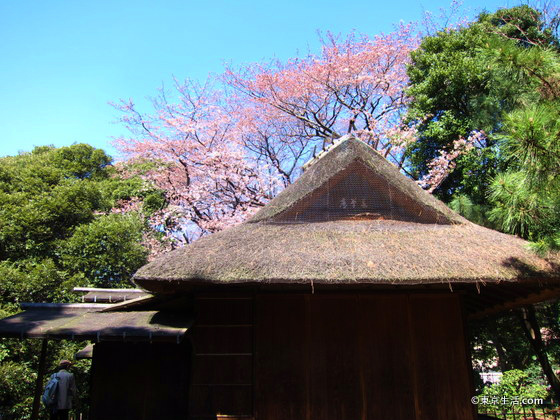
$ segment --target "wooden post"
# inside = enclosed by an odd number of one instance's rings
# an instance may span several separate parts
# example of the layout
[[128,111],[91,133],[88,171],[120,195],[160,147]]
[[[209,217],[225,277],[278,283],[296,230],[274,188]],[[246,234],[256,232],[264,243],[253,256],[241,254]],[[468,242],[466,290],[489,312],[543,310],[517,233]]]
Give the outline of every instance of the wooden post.
[[48,339],[44,338],[42,341],[41,350],[38,369],[36,382],[32,409],[31,420],[37,420],[39,415],[40,403],[43,385],[43,379],[46,367],[46,359]]

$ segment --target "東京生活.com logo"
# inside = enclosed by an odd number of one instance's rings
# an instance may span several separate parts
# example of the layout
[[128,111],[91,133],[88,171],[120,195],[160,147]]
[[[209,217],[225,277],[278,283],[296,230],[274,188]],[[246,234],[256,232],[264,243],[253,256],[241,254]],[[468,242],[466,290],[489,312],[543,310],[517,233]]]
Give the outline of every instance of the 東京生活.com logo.
[[471,398],[472,404],[479,405],[539,405],[543,404],[543,398],[525,398],[514,396],[491,397],[483,396],[475,396]]

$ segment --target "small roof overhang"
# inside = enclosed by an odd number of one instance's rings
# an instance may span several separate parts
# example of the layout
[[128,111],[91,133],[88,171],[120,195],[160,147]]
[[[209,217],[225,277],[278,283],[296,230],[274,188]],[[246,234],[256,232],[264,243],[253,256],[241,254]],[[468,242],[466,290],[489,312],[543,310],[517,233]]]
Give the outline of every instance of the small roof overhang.
[[79,293],[85,293],[82,297],[82,302],[89,303],[115,303],[122,302],[149,296],[149,293],[140,289],[129,289],[131,288],[123,289],[100,288],[82,287],[75,287],[72,291]]
[[92,359],[93,355],[93,349],[94,345],[90,343],[91,344],[88,344],[83,348],[80,351],[76,352],[74,356],[76,360],[85,359]]
[[173,341],[180,342],[192,324],[192,318],[171,312],[152,310],[123,310],[115,311],[111,310],[114,305],[84,304],[37,304],[26,305],[27,309],[20,313],[0,320],[0,337],[72,339],[98,341]]

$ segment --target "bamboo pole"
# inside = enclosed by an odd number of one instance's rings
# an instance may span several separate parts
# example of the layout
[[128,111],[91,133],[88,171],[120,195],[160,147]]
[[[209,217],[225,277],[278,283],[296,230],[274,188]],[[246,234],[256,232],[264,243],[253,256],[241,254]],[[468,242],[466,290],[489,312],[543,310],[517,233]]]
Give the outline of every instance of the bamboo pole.
[[40,356],[37,377],[36,382],[32,409],[31,420],[37,420],[39,415],[40,404],[40,400],[42,392],[43,384],[43,378],[45,373],[46,365],[46,359],[48,339],[44,338],[46,339],[42,339],[41,351]]

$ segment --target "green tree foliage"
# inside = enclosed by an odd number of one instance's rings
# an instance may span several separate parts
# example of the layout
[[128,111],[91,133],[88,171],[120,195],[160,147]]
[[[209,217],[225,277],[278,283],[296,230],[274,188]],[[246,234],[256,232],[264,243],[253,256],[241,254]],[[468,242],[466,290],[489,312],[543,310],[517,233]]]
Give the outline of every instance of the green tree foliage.
[[471,333],[472,347],[472,359],[478,361],[478,370],[492,370],[496,368],[502,372],[513,369],[527,369],[530,365],[532,361],[532,355],[529,343],[526,340],[520,325],[514,314],[508,312],[507,314],[477,321],[471,321],[469,327]]
[[[147,196],[150,203],[160,196],[158,191],[146,187],[140,178],[122,179],[110,165],[111,159],[103,151],[84,144],[61,148],[39,147],[32,152],[0,159],[0,267],[2,287],[0,294],[2,304],[19,301],[65,301],[71,298],[67,293],[74,285],[117,286],[126,285],[132,273],[146,261],[147,251],[141,244],[143,232],[147,229],[143,216],[137,212],[110,214],[111,209],[121,200]],[[160,201],[151,207],[164,205]]]
[[[496,412],[504,411],[510,407],[514,401],[518,406],[523,400],[528,401],[536,399],[540,399],[544,400],[547,396],[546,386],[542,384],[531,381],[527,373],[519,369],[515,369],[504,372],[502,377],[499,383],[486,386],[483,391],[479,396],[479,400],[485,405],[494,407]],[[537,404],[525,404],[529,406],[534,406]]]
[[519,235],[534,242],[535,249],[542,253],[552,249],[560,249],[560,124],[558,120],[560,109],[560,52],[548,41],[545,48],[537,44],[524,49],[503,40],[495,40],[486,53],[492,65],[501,67],[512,80],[525,80],[532,89],[519,96],[517,106],[502,116],[501,128],[498,134],[500,153],[505,164],[506,169],[493,179],[488,197],[491,205],[489,216],[498,228],[506,232]]
[[420,121],[420,139],[409,151],[412,167],[419,174],[426,173],[425,163],[435,156],[439,148],[450,148],[454,140],[476,130],[484,130],[487,134],[486,142],[459,158],[457,167],[436,192],[451,203],[452,208],[474,221],[533,241],[535,249],[543,253],[550,249],[560,249],[559,217],[560,207],[560,126],[558,122],[560,90],[560,67],[559,44],[554,28],[545,22],[543,13],[524,5],[480,15],[477,21],[465,28],[441,32],[423,40],[420,49],[413,54],[413,64],[409,69],[411,84],[409,92],[413,97],[409,115],[411,119]]
[[[498,225],[505,232],[517,234],[532,241],[535,250],[543,254],[552,249],[560,250],[560,124],[557,119],[560,112],[560,105],[557,99],[542,98],[539,102],[529,104],[509,114],[505,120],[502,147],[504,156],[510,164],[509,169],[495,178],[491,186],[490,202],[493,206],[489,214],[492,221]],[[560,59],[558,63],[560,70]]]
[[[40,340],[31,340],[3,339],[0,343],[0,413],[15,416],[11,418],[24,419],[30,418],[41,345]],[[46,363],[47,367],[46,378],[57,370],[57,363],[63,359],[72,359],[75,353],[86,344],[82,342],[58,341],[50,341],[48,345],[47,358]],[[82,412],[88,412],[89,398],[89,376],[91,361],[87,360],[80,360],[73,365],[72,370],[76,377],[78,394],[74,402],[74,407]],[[42,410],[39,417],[46,420],[48,416],[47,410]]]
[[516,65],[510,61],[500,63],[496,56],[503,50],[516,51],[520,56],[537,46],[539,50],[557,45],[557,41],[551,30],[543,22],[541,13],[525,5],[480,15],[477,21],[466,27],[456,30],[447,30],[423,39],[420,48],[412,54],[412,64],[409,68],[410,86],[408,93],[413,97],[409,112],[410,121],[419,121],[420,141],[414,143],[409,151],[412,169],[419,177],[427,172],[426,163],[435,157],[441,148],[450,149],[454,140],[468,136],[473,130],[483,130],[488,136],[486,141],[467,155],[459,159],[455,170],[440,187],[437,192],[443,199],[450,201],[452,194],[467,194],[475,204],[484,204],[489,185],[496,174],[504,170],[505,166],[497,142],[503,128],[505,115],[523,105],[523,100],[538,93],[539,85],[531,74],[525,71],[511,71]]
[[504,9],[500,9],[493,13],[484,12],[479,17],[478,22],[486,26],[487,30],[503,37],[514,40],[521,46],[527,47],[532,46],[548,47],[559,48],[559,43],[555,33],[558,17],[552,17],[552,21],[547,21],[545,14],[541,11],[535,9],[527,5],[521,5],[516,7]]
[[79,273],[92,284],[98,287],[110,287],[115,284],[126,284],[136,269],[146,262],[146,249],[141,245],[143,226],[142,222],[136,215],[109,214],[98,218],[90,223],[78,226],[71,237],[61,243],[59,252],[62,260],[62,266],[71,273]]
[[[38,147],[31,152],[9,157],[0,158],[0,316],[5,317],[20,311],[19,302],[71,302],[79,298],[71,292],[74,286],[127,287],[134,271],[146,262],[148,251],[142,244],[144,233],[151,231],[146,222],[147,215],[166,206],[164,193],[149,186],[139,177],[123,177],[111,163],[111,158],[102,151],[84,143],[62,148]],[[0,414],[12,414],[22,418],[29,418],[40,345],[38,340],[1,339],[0,344]],[[49,369],[53,370],[60,359],[70,359],[86,343],[62,342],[49,342],[48,361]],[[78,362],[73,369],[76,374],[80,395],[78,404],[87,410],[88,362]],[[118,204],[135,200],[144,204],[137,208],[124,208]]]

